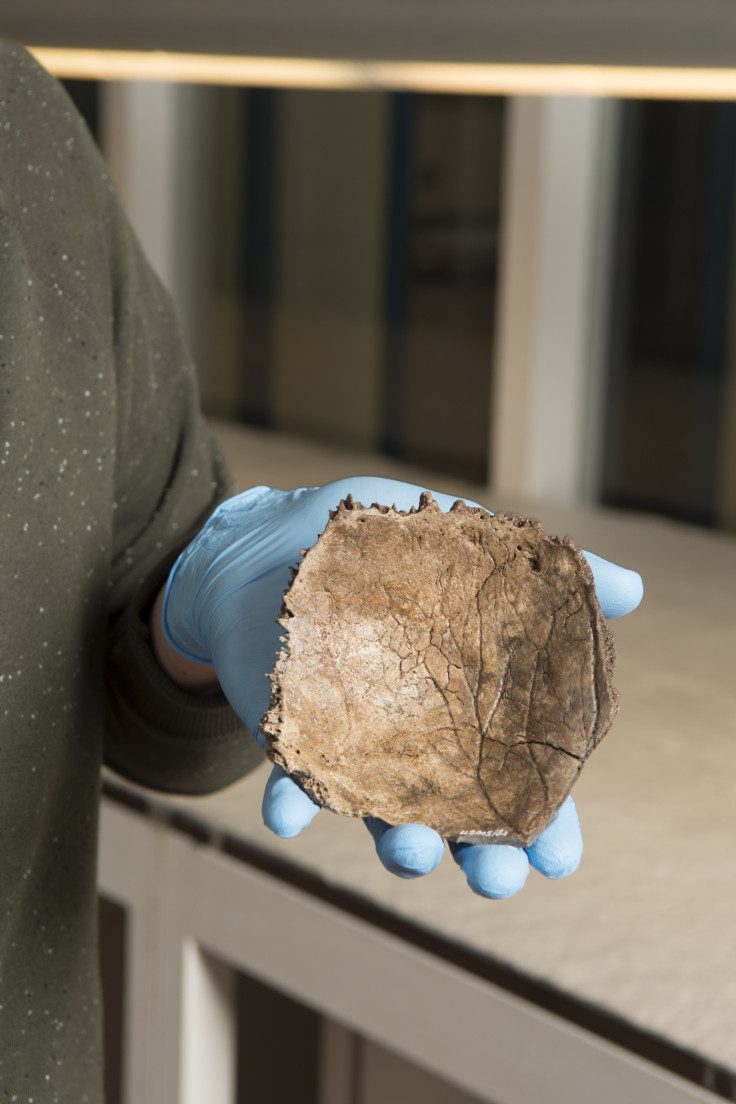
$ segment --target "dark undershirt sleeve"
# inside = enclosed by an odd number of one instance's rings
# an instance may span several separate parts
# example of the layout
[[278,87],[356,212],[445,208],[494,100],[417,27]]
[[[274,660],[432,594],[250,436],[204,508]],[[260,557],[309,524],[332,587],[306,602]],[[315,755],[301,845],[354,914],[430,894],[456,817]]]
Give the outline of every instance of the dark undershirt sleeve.
[[205,795],[237,780],[262,762],[265,756],[221,693],[199,696],[185,692],[172,682],[158,664],[151,649],[148,619],[151,608],[176,556],[176,552],[161,562],[112,628],[107,674],[107,722],[106,761],[109,766],[132,781],[164,791]]

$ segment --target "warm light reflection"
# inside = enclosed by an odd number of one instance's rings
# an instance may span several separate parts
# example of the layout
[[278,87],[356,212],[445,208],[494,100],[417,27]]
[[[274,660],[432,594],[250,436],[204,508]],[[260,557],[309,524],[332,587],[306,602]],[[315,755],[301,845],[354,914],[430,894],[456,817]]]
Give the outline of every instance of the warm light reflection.
[[736,98],[736,69],[675,68],[563,65],[518,65],[280,58],[60,48],[28,47],[38,60],[57,77],[109,80],[149,80],[233,85],[335,89],[382,89],[471,94],[544,95],[728,100]]

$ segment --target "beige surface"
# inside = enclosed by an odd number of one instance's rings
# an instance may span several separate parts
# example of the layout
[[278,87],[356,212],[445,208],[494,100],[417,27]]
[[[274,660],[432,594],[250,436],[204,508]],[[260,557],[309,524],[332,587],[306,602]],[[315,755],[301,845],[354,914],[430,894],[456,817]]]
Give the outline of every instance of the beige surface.
[[[372,843],[362,824],[323,812],[298,840],[278,841],[260,823],[260,800],[266,769],[215,797],[176,802],[335,882],[364,894],[405,917],[594,1002],[680,1045],[736,1070],[736,585],[736,540],[644,516],[495,501],[478,490],[432,478],[433,489],[470,493],[492,508],[511,507],[536,514],[551,532],[569,533],[585,547],[642,572],[646,598],[637,613],[613,624],[618,646],[617,684],[623,706],[614,727],[587,765],[575,792],[587,847],[582,866],[574,877],[551,884],[533,872],[523,893],[508,902],[488,902],[471,895],[448,854],[432,876],[407,883],[385,873],[372,852]],[[218,431],[241,486],[264,482],[283,487],[324,481],[350,473],[404,474],[388,461],[359,462],[340,454],[218,426]]]

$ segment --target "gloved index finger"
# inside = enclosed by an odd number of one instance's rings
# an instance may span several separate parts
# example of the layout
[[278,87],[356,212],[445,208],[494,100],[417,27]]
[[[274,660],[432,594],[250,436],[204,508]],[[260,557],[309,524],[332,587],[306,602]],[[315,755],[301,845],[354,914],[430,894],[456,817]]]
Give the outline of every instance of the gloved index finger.
[[319,807],[312,801],[280,767],[274,766],[266,783],[262,803],[262,814],[264,822],[275,834],[282,838],[291,838],[297,835],[312,821],[319,811]]
[[584,550],[584,554],[593,572],[598,599],[604,616],[609,619],[625,615],[635,610],[643,598],[643,581],[637,572],[620,566]]

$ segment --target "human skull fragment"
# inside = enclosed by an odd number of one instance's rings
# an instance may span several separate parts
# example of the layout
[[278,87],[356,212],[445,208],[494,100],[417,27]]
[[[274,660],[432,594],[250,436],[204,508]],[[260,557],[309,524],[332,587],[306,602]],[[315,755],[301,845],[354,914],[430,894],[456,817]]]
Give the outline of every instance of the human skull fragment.
[[450,840],[527,846],[547,827],[569,792],[590,752],[607,732],[618,708],[612,681],[615,649],[596,596],[592,573],[584,555],[571,540],[548,536],[537,521],[512,514],[493,514],[458,502],[445,514],[427,493],[417,509],[407,512],[380,505],[365,507],[348,497],[333,514],[315,545],[307,551],[285,596],[281,620],[286,635],[272,675],[272,702],[262,724],[271,760],[281,765],[315,802],[345,816],[378,817],[392,824],[422,822]]

